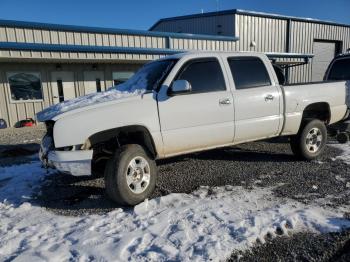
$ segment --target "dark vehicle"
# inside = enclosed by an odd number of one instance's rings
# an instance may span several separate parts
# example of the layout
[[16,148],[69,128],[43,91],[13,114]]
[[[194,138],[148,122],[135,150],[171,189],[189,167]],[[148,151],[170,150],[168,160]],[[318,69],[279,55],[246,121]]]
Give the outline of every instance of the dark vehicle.
[[[346,80],[350,80],[350,52],[343,54],[339,55],[333,59],[328,68],[324,76],[324,80],[328,81],[335,80],[333,81],[342,80],[340,81]],[[329,131],[330,135],[336,137],[339,143],[348,143],[350,136],[350,117],[348,120],[343,122],[337,123],[329,127]],[[348,100],[350,100],[350,94],[348,94]]]

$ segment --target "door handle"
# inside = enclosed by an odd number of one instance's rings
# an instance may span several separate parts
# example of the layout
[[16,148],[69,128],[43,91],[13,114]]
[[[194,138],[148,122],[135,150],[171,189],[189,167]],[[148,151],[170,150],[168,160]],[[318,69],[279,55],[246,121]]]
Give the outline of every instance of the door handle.
[[274,96],[270,94],[266,96],[265,99],[266,102],[271,101],[274,99]]
[[220,99],[219,102],[220,105],[227,105],[231,104],[231,102],[230,98],[222,98],[224,99]]

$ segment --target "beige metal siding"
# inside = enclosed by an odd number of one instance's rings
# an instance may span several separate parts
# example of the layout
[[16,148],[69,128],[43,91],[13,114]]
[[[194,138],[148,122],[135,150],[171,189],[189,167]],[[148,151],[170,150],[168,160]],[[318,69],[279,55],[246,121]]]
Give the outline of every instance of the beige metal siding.
[[[103,46],[133,47],[150,48],[167,48],[166,43],[166,37],[144,36],[121,34],[101,33],[81,32],[77,32],[53,30],[43,30],[39,29],[23,28],[4,26],[0,26],[0,41],[5,42],[34,43],[43,44],[80,45]],[[2,50],[0,53],[0,58],[29,58],[40,59],[44,58],[67,59],[86,59],[129,60],[147,60],[159,58],[159,55],[141,55],[119,54],[114,54],[108,53],[104,54],[96,53],[78,53],[58,52],[10,51]]]
[[[172,38],[151,36],[102,33],[76,32],[51,30],[43,30],[26,28],[4,27],[0,27],[0,41],[7,42],[33,43],[46,44],[77,45],[130,47],[143,48],[168,48],[167,43],[174,49],[198,50],[224,50],[232,45],[232,41],[199,40],[195,39]],[[45,58],[81,60],[81,59],[98,60],[127,60],[132,61],[139,60],[143,61],[157,59],[160,55],[133,54],[101,53],[54,52],[20,51],[10,51],[2,50],[0,53],[0,58],[6,59],[11,58],[19,59],[24,58],[41,59]],[[233,33],[233,28],[234,22],[232,16],[231,19],[225,18],[223,21],[226,29],[230,23],[230,29]]]
[[[285,52],[286,40],[287,21],[283,20],[243,15],[235,15],[236,27],[236,35],[240,37],[240,39],[237,43],[237,51],[246,51],[269,52]],[[257,45],[253,46],[253,41]]]
[[234,36],[234,16],[230,14],[226,15],[210,16],[191,18],[178,19],[169,21],[163,21],[151,30],[153,31],[169,32],[203,34],[218,35]]

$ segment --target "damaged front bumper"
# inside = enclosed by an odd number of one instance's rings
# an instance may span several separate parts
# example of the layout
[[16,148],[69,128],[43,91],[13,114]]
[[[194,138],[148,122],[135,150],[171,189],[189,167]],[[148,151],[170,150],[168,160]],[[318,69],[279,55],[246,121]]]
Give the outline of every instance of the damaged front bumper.
[[45,168],[53,168],[58,170],[62,172],[70,174],[74,176],[87,176],[91,175],[91,165],[93,153],[93,150],[86,150],[64,151],[56,151],[52,149],[50,138],[44,136],[39,153],[39,157]]

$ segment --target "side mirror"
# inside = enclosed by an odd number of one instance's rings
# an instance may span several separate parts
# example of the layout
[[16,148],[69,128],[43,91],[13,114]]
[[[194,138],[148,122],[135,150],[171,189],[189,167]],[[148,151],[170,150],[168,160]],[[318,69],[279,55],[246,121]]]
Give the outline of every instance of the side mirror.
[[170,90],[169,95],[173,95],[182,94],[186,93],[191,92],[192,88],[190,83],[186,80],[175,80],[171,86],[169,92]]

